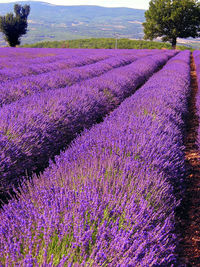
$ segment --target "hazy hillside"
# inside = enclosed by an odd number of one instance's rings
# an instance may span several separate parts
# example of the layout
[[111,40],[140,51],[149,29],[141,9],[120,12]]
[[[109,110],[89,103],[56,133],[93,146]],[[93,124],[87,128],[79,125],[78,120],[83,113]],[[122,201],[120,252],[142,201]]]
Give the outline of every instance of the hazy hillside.
[[[141,10],[128,8],[110,8],[95,6],[57,6],[42,2],[34,2],[29,1],[25,2],[17,2],[23,4],[30,4],[31,8],[31,12],[29,16],[29,31],[26,37],[22,37],[22,43],[34,43],[39,41],[56,40],[62,40],[93,37],[115,37],[117,34],[120,38],[124,37],[129,38],[140,38],[143,36],[142,23],[144,20],[144,14],[145,10]],[[0,14],[3,15],[9,12],[13,12],[14,3],[0,3]],[[4,42],[1,36],[1,46]]]

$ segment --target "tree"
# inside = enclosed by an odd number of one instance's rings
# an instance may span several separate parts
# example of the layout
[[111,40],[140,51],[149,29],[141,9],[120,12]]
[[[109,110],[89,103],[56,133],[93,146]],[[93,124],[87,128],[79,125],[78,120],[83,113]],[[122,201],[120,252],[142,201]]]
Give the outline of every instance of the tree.
[[28,5],[22,6],[18,4],[14,4],[14,11],[15,15],[12,13],[8,13],[8,14],[4,16],[0,16],[0,31],[5,35],[5,39],[11,47],[15,47],[15,46],[20,44],[20,39],[22,35],[26,34],[28,25],[27,22],[27,18],[30,12],[30,6]]
[[192,37],[194,38],[199,36],[200,26],[200,5],[199,1],[193,0],[151,0],[149,4],[149,9],[145,13],[146,22],[143,23],[144,29],[144,39],[148,39],[152,40],[158,37],[162,37],[162,41],[169,41],[172,45],[173,50],[176,48],[177,38],[185,38]]

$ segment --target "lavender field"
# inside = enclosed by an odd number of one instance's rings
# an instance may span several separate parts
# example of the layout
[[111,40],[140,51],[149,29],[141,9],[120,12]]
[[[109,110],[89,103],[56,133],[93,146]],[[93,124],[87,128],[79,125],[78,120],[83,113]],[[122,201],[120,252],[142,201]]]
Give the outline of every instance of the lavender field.
[[[180,266],[179,256],[177,250],[180,241],[176,229],[176,211],[180,204],[185,191],[186,164],[184,155],[185,147],[184,141],[188,112],[188,102],[191,93],[190,78],[190,51],[183,52],[168,50],[141,50],[65,49],[1,48],[0,53],[0,197],[3,203],[0,212],[0,266],[139,266],[143,267],[154,266]],[[195,51],[194,56],[200,84],[200,53]],[[197,142],[200,149],[200,130]],[[197,101],[199,107],[200,96],[198,94]]]

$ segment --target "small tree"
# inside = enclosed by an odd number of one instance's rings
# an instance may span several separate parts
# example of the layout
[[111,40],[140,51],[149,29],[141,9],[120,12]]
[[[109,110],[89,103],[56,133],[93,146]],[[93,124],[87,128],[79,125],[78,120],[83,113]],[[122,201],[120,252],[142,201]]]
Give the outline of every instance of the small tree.
[[8,14],[4,16],[0,16],[0,30],[4,35],[5,40],[6,40],[11,47],[15,47],[15,46],[20,44],[20,39],[22,35],[26,34],[28,25],[27,22],[27,18],[30,12],[30,6],[28,5],[22,6],[18,4],[14,4],[14,11],[15,15],[12,13],[8,13]]
[[200,4],[195,0],[151,0],[149,4],[149,9],[145,13],[146,22],[143,23],[144,29],[144,39],[148,39],[152,40],[158,37],[162,37],[162,41],[168,41],[172,44],[172,48],[175,49],[178,37],[183,38],[193,37],[194,38],[199,36],[200,26]]

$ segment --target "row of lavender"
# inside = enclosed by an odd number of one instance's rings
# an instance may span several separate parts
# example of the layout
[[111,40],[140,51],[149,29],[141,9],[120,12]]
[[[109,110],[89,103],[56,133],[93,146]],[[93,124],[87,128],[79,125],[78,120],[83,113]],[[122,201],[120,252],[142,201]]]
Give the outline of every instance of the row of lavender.
[[18,78],[22,76],[35,75],[45,72],[56,70],[58,68],[62,69],[71,67],[80,66],[97,62],[99,61],[114,56],[110,53],[106,53],[101,51],[101,53],[84,53],[80,51],[77,53],[70,54],[68,49],[65,53],[60,53],[59,56],[51,56],[49,60],[43,57],[39,57],[39,60],[33,62],[28,59],[26,60],[25,55],[17,58],[16,61],[8,63],[10,57],[4,59],[5,62],[1,61],[1,65],[7,67],[2,68],[0,71],[1,82]]
[[[80,67],[62,69],[62,68],[55,71],[51,71],[47,73],[43,73],[39,75],[26,76],[19,79],[15,79],[14,81],[7,82],[0,85],[0,106],[10,103],[26,96],[41,92],[47,90],[70,86],[78,82],[97,76],[101,75],[106,72],[115,68],[132,63],[132,62],[141,57],[144,57],[150,54],[158,54],[158,52],[150,53],[149,51],[141,53],[141,51],[132,55],[123,55],[119,54],[115,59],[114,57],[108,58],[101,56],[100,58],[96,55],[91,62],[91,56],[86,58],[78,59],[76,63],[82,64],[84,66]],[[74,60],[73,62],[70,58],[69,61],[73,64]]]
[[171,51],[152,56],[148,56],[135,61],[131,64],[115,69],[96,78],[90,79],[80,84],[70,87],[47,91],[27,97],[8,105],[3,106],[0,110],[0,152],[1,194],[8,190],[12,184],[18,182],[18,178],[24,175],[40,171],[48,163],[49,159],[53,157],[75,137],[82,129],[91,127],[95,123],[100,120],[108,113],[119,105],[125,98],[131,94],[171,57],[176,52]]
[[[52,63],[55,61],[60,60],[64,58],[70,57],[74,57],[86,55],[97,55],[106,54],[109,56],[113,56],[118,54],[119,53],[123,53],[130,54],[135,52],[138,50],[133,49],[129,50],[125,49],[116,50],[110,49],[75,49],[65,49],[39,48],[19,48],[21,49],[15,48],[2,48],[0,52],[1,63],[0,64],[0,68],[16,66],[18,65],[17,62],[20,61],[25,66],[28,64],[40,64],[42,59],[43,63]],[[151,51],[148,49],[144,49],[142,50]],[[5,63],[8,62],[8,64]],[[21,60],[24,59],[23,61]]]
[[[197,50],[193,52],[194,60],[196,69],[197,79],[198,86],[199,90],[197,91],[196,100],[197,115],[200,120],[200,51],[197,51]],[[197,134],[197,138],[196,142],[199,150],[200,150],[200,127],[199,125],[197,132],[198,130]]]
[[175,220],[174,215],[182,190],[185,169],[183,145],[185,124],[184,119],[187,113],[187,104],[190,93],[190,69],[189,65],[190,53],[186,51],[180,53],[169,61],[164,68],[150,78],[148,82],[132,96],[126,100],[100,124],[95,126],[78,137],[71,146],[56,159],[56,164],[52,164],[39,178],[35,177],[31,183],[22,186],[21,193],[18,200],[13,200],[5,206],[0,215],[0,258],[3,265],[8,266],[65,266],[107,266],[170,266],[178,264],[175,253],[177,239],[174,233]]
[[[126,55],[141,54],[141,49],[140,51],[132,50],[121,50],[118,52],[115,50],[99,50],[95,51],[87,50],[68,50],[63,51],[58,49],[56,50],[52,49],[52,55],[50,58],[46,58],[38,56],[37,61],[35,60],[37,59],[31,60],[25,56],[30,54],[26,52],[27,53],[21,54],[15,59],[13,59],[13,53],[9,54],[1,59],[0,68],[1,66],[0,73],[0,81],[3,82],[8,80],[12,80],[18,78],[22,76],[35,75],[46,72],[52,71],[58,69],[62,69],[94,63],[101,60],[112,57]],[[151,50],[146,50],[146,53],[151,53]],[[40,52],[42,55],[42,50],[39,50]],[[56,52],[54,56],[54,51]],[[7,51],[7,47],[5,50]]]
[[[40,64],[33,64],[31,65],[27,64],[26,66],[22,65],[20,65],[20,59],[17,63],[15,67],[8,68],[4,68],[0,70],[0,82],[3,83],[17,79],[23,77],[32,75],[32,76],[47,72],[53,71],[59,69],[64,69],[72,67],[80,66],[97,62],[104,59],[109,58],[108,56],[104,55],[87,56],[85,55],[80,58],[80,55],[76,58],[64,55],[68,57],[66,59],[64,56],[62,60],[58,60],[50,63],[42,63],[42,58]],[[22,57],[21,61],[23,61]]]
[[115,50],[102,50],[104,49],[97,50],[93,49],[92,51],[88,49],[47,49],[37,49],[39,48],[34,49],[12,48],[14,49],[7,48],[3,48],[5,49],[1,49],[0,54],[1,61],[0,64],[0,69],[7,68],[17,67],[19,65],[18,62],[20,62],[22,66],[35,65],[33,64],[39,65],[42,61],[44,64],[48,63],[52,63],[69,57],[74,58],[80,57],[86,55],[90,56],[106,54],[109,56],[113,56],[115,52],[113,51]]

